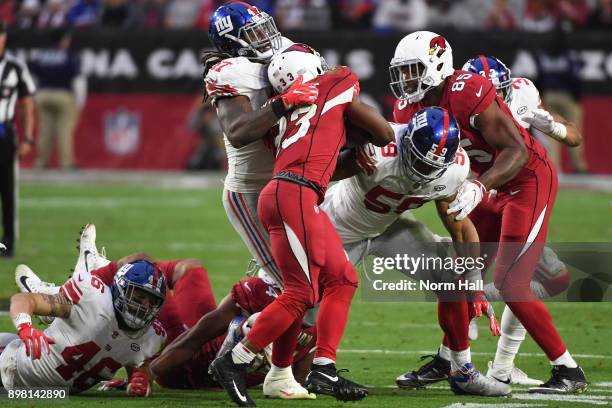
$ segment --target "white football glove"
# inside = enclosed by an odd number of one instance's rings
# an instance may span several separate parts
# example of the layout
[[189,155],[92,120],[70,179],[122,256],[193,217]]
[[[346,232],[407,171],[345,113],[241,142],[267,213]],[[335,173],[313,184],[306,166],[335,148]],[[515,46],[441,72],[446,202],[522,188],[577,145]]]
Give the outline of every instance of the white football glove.
[[524,121],[528,123],[533,127],[549,135],[558,140],[564,140],[567,136],[567,128],[563,124],[556,122],[551,114],[547,111],[543,109],[535,109],[531,112],[533,116],[524,118]]
[[465,219],[481,201],[486,191],[485,187],[478,180],[468,181],[467,179],[459,189],[455,198],[450,204],[446,214],[457,213],[455,219],[458,221]]

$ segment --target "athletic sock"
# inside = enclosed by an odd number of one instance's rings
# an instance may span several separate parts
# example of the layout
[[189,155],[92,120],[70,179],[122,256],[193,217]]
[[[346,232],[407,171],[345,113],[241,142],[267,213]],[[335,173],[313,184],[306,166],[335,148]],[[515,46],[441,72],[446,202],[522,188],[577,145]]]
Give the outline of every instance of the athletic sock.
[[573,358],[570,354],[569,351],[566,350],[562,355],[553,361],[551,361],[551,364],[557,366],[561,365],[565,366],[569,368],[577,368],[578,366],[574,359]]
[[494,362],[493,363],[493,377],[503,380],[509,379],[514,364],[514,360],[518,352],[520,347],[526,336],[526,330],[515,315],[512,312],[508,306],[506,306],[503,313],[501,321],[501,329],[502,333],[498,343]]
[[461,369],[464,365],[471,362],[471,356],[470,347],[464,350],[458,351],[451,350],[450,353],[451,371],[457,371]]
[[235,364],[250,364],[254,359],[256,357],[256,353],[252,352],[245,346],[241,343],[238,343],[232,350],[232,359]]
[[313,360],[313,364],[316,365],[324,365],[335,364],[335,361],[329,358],[323,357],[315,357]]
[[450,361],[451,359],[451,349],[443,344],[441,344],[438,351],[439,356],[445,360]]
[[266,377],[271,378],[293,378],[293,375],[291,366],[283,367],[279,367],[273,364],[271,364],[270,369]]

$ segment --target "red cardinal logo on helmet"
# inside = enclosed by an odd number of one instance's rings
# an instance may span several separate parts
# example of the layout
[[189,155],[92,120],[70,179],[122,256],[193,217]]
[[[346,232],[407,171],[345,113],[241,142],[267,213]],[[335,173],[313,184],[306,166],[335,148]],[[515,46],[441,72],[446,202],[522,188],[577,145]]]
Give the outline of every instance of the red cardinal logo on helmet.
[[446,40],[441,36],[435,36],[430,42],[430,44],[429,55],[433,55],[435,54],[438,58],[445,52],[447,47],[446,42]]

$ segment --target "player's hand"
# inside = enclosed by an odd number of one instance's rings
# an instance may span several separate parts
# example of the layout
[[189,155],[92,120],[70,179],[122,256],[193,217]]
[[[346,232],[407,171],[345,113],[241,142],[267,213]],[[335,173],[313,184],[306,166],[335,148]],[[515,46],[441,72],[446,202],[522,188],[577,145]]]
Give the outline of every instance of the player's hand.
[[532,116],[524,118],[524,121],[528,123],[532,126],[545,133],[550,134],[554,129],[555,121],[552,115],[547,111],[543,109],[534,109],[532,112]]
[[96,390],[101,391],[126,390],[127,386],[128,383],[126,379],[120,378],[114,378],[114,379],[102,382],[98,388],[99,389]]
[[310,83],[303,84],[303,77],[301,74],[298,78],[285,93],[281,95],[281,99],[286,110],[291,110],[297,107],[310,105],[315,103],[319,94],[318,84]]
[[127,386],[127,395],[133,397],[147,397],[150,393],[150,381],[148,376],[142,371],[135,371],[132,375],[129,382]]
[[493,306],[489,303],[485,296],[483,292],[479,291],[473,293],[473,298],[472,303],[476,317],[482,317],[484,312],[487,317],[489,321],[489,325],[491,332],[493,336],[501,336],[501,329],[497,320],[495,314]]
[[368,144],[361,145],[356,148],[356,153],[357,163],[359,167],[362,171],[368,175],[372,175],[375,171],[377,162],[375,156],[375,151],[371,144],[367,143]]
[[477,179],[472,181],[466,181],[460,188],[454,200],[450,204],[446,214],[451,214],[456,213],[455,219],[458,221],[465,219],[481,201],[486,191],[485,187]]
[[32,150],[32,144],[28,142],[24,141],[19,144],[18,149],[18,155],[21,159],[22,158],[28,155]]
[[24,343],[26,348],[26,355],[30,357],[33,360],[40,359],[42,354],[43,344],[48,354],[50,351],[50,344],[54,344],[53,340],[47,336],[41,331],[37,329],[30,323],[21,323],[18,328],[18,335]]

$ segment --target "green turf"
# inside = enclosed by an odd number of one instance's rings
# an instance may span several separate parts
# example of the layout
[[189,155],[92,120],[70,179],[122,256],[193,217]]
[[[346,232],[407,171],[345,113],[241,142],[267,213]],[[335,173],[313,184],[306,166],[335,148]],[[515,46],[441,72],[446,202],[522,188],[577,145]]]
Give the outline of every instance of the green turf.
[[[44,278],[60,282],[66,278],[76,259],[75,241],[81,224],[94,221],[98,228],[98,245],[105,246],[110,257],[119,257],[134,251],[145,251],[159,259],[199,257],[208,269],[217,297],[224,295],[233,283],[242,276],[250,256],[226,219],[221,203],[220,190],[183,190],[106,186],[59,186],[25,185],[21,192],[21,239],[16,260],[0,262],[0,299],[6,299],[14,292],[13,271],[17,263],[26,263]],[[555,402],[521,400],[526,394],[518,388],[514,399],[489,399],[453,396],[444,384],[432,390],[402,391],[393,388],[394,378],[400,373],[417,367],[421,350],[432,350],[440,341],[440,332],[436,325],[435,304],[362,302],[357,296],[339,356],[338,364],[351,370],[349,377],[372,386],[371,396],[357,405],[363,407],[392,407],[397,406],[440,407],[455,403],[520,404],[540,404],[564,407],[612,403],[612,389],[595,384],[585,398],[598,399]],[[590,355],[579,359],[592,383],[604,382],[612,383],[612,326],[609,322],[612,304],[558,304],[549,305],[555,320],[572,353]],[[561,191],[552,217],[549,237],[553,241],[612,241],[611,194]],[[70,406],[105,406],[128,407],[230,406],[222,392],[166,391],[156,388],[152,396],[145,400],[127,399],[117,393],[102,395],[94,391],[70,398]],[[528,340],[521,349],[527,356],[518,357],[518,365],[534,377],[546,378],[550,366],[532,341]],[[472,345],[475,363],[483,370],[495,349],[495,340],[489,336],[484,321],[481,326],[481,338]],[[258,391],[252,391],[261,406],[343,406],[330,398],[322,397],[312,402],[282,402],[263,399]],[[438,233],[443,231],[430,205],[414,213]],[[0,331],[14,331],[7,317],[0,318]],[[2,401],[0,407],[11,406],[10,402]],[[496,305],[497,312],[501,315],[502,305]],[[39,403],[35,406],[61,406]]]

